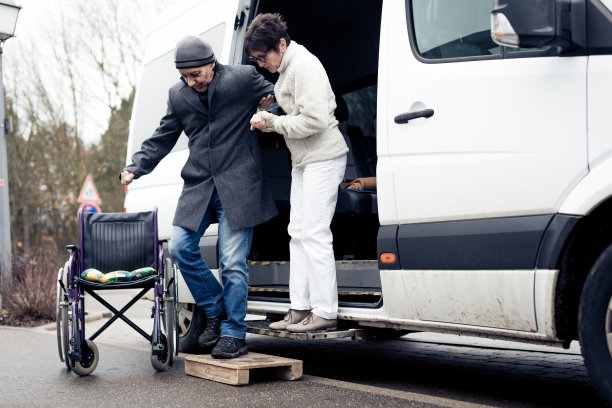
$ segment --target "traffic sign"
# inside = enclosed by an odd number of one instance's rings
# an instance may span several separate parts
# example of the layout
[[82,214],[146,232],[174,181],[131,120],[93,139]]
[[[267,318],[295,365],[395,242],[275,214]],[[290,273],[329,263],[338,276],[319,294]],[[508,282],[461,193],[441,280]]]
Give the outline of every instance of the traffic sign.
[[87,203],[100,204],[101,200],[93,181],[92,176],[88,175],[84,183],[78,198],[78,202],[83,203]]
[[82,206],[85,212],[94,213],[101,213],[101,211],[99,207],[97,205],[93,204],[83,204]]

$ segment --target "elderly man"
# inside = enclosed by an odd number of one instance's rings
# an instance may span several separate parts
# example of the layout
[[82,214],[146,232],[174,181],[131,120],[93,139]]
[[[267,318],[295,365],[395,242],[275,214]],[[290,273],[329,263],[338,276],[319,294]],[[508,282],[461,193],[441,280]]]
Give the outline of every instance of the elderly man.
[[[170,152],[183,130],[189,139],[189,157],[181,173],[184,185],[175,213],[170,251],[198,306],[205,311],[208,325],[197,341],[200,346],[213,346],[212,356],[216,358],[232,358],[247,354],[245,318],[248,286],[247,256],[250,250],[254,226],[264,222],[276,215],[275,204],[266,186],[260,152],[255,133],[249,129],[249,120],[256,110],[257,105],[264,109],[273,102],[273,85],[265,80],[252,66],[223,66],[217,61],[211,47],[206,41],[194,36],[188,36],[180,40],[175,50],[175,63],[182,79],[169,90],[167,112],[151,137],[143,142],[141,150],[133,154],[132,161],[120,174],[122,184],[128,184],[134,179],[151,172],[164,156]],[[221,286],[201,257],[198,243],[208,227],[218,221],[218,245],[222,282]]]

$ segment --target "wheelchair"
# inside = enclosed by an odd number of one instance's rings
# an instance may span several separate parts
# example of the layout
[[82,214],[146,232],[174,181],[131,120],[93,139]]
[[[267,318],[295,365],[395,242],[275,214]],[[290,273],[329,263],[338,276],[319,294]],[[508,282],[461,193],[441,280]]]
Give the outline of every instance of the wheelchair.
[[[176,268],[169,259],[164,257],[163,242],[158,240],[157,208],[152,211],[135,213],[88,213],[80,209],[78,214],[79,234],[79,246],[69,245],[65,248],[70,252],[69,259],[58,272],[56,300],[57,324],[57,341],[60,360],[78,376],[87,376],[95,370],[99,360],[99,351],[93,340],[117,320],[121,319],[150,342],[152,348],[151,363],[155,370],[162,371],[172,364],[178,353],[178,285]],[[154,299],[151,316],[154,320],[152,335],[147,333],[123,314],[150,289],[153,289]],[[113,316],[99,329],[88,338],[85,333],[86,315],[84,297],[86,292],[112,312]],[[143,289],[118,311],[96,292],[114,289],[136,289]]]

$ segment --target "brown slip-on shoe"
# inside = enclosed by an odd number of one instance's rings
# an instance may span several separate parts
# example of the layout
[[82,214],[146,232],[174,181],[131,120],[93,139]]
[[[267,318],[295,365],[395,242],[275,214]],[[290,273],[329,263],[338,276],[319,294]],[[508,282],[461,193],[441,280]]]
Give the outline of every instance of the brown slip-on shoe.
[[288,313],[284,317],[281,321],[274,322],[269,325],[269,328],[275,330],[285,330],[288,325],[302,321],[310,312],[310,310],[303,310],[289,309]]
[[337,326],[337,319],[326,319],[316,315],[311,312],[301,321],[297,323],[293,324],[289,324],[286,328],[288,331],[301,333],[302,332],[308,332],[326,330],[335,330]]

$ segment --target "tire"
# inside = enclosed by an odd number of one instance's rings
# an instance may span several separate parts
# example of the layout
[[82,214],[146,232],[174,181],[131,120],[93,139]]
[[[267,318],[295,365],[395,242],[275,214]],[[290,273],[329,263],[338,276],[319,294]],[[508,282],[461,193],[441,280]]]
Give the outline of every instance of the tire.
[[206,320],[205,313],[194,304],[190,303],[179,303],[178,314],[178,335],[179,351],[186,353],[194,351],[198,348],[197,342],[198,338],[205,328]]
[[601,396],[608,405],[612,406],[612,280],[612,244],[599,257],[589,272],[580,298],[578,324],[580,343],[586,367],[593,383]]
[[60,360],[65,363],[67,369],[71,370],[71,363],[68,354],[70,350],[70,316],[69,312],[70,304],[68,297],[68,295],[60,283],[60,281],[64,284],[64,276],[65,268],[60,268],[58,272],[58,276],[56,296],[56,323],[57,335],[58,349],[60,356]]
[[174,356],[178,356],[179,349],[178,340],[178,329],[177,325],[178,319],[178,284],[176,274],[176,270],[173,264],[169,258],[165,258],[165,277],[164,300],[164,324],[171,356],[169,365],[173,364]]
[[94,371],[97,366],[99,359],[99,352],[97,347],[94,342],[90,340],[86,340],[87,347],[83,347],[81,351],[82,358],[83,362],[75,361],[73,367],[71,367],[72,371],[76,374],[80,376],[85,376],[89,375]]
[[63,343],[62,316],[63,308],[62,304],[63,300],[63,290],[60,284],[62,277],[63,273],[63,269],[61,267],[58,272],[58,276],[56,284],[56,323],[57,339],[58,349],[59,355],[61,362],[65,362],[65,356]]
[[154,369],[159,372],[165,370],[171,364],[172,356],[172,350],[168,348],[168,342],[166,336],[162,335],[161,341],[164,346],[166,352],[159,356],[155,354],[151,354],[151,363]]
[[68,354],[70,350],[70,318],[71,312],[69,315],[68,309],[68,305],[63,307],[61,315],[61,339],[63,347],[64,357],[64,361],[67,368],[71,370],[71,363]]

